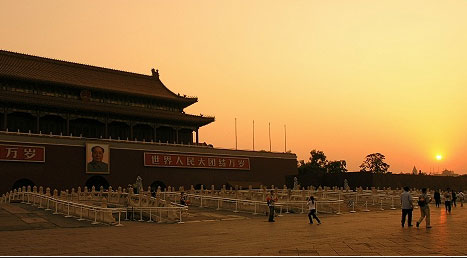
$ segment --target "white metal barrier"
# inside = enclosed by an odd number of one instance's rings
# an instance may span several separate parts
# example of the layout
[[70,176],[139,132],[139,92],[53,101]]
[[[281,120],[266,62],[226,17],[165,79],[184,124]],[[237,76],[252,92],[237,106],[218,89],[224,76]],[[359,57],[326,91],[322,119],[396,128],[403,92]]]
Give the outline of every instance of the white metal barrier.
[[171,217],[175,217],[175,213],[177,218],[175,221],[178,223],[184,223],[182,219],[182,213],[187,211],[187,206],[176,205],[165,207],[136,207],[116,208],[100,207],[61,199],[43,194],[32,192],[15,191],[8,193],[8,199],[5,194],[3,199],[5,202],[20,201],[26,204],[36,206],[41,209],[43,208],[47,211],[54,210],[53,214],[62,214],[66,217],[80,217],[76,220],[91,220],[93,225],[94,224],[104,223],[118,226],[122,226],[121,221],[122,214],[125,213],[125,217],[128,219],[129,211],[133,212],[131,218],[135,218],[135,211],[139,216],[139,221],[144,221],[144,217],[150,216],[147,222],[154,222],[153,218],[155,218],[157,223],[170,222]]

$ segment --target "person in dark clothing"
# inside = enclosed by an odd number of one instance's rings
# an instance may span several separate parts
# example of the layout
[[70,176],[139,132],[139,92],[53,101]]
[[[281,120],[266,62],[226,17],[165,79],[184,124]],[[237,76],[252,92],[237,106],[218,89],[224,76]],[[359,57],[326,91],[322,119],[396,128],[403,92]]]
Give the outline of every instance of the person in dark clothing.
[[274,217],[274,206],[275,202],[279,199],[275,196],[274,191],[275,190],[271,190],[270,192],[270,196],[269,194],[266,199],[268,207],[269,207],[269,222],[275,222]]
[[439,191],[437,189],[434,193],[435,204],[437,208],[439,208],[441,203],[441,195]]
[[450,188],[447,188],[447,190],[444,194],[445,204],[446,213],[447,211],[450,215],[451,213],[451,206],[452,196]]
[[180,197],[180,204],[186,206],[187,206],[187,202],[186,197],[184,192],[181,192]]

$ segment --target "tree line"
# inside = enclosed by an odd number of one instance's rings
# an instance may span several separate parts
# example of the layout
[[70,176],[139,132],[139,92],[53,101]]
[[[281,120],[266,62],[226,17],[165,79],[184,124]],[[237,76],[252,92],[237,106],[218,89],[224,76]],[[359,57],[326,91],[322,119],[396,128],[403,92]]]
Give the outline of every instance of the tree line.
[[[298,165],[298,170],[299,174],[315,173],[328,174],[344,173],[348,172],[345,160],[341,160],[329,161],[323,151],[313,149],[310,153],[311,155],[308,162],[301,160]],[[385,156],[380,153],[373,153],[368,155],[360,166],[360,172],[379,173],[387,173],[390,165],[384,162]]]

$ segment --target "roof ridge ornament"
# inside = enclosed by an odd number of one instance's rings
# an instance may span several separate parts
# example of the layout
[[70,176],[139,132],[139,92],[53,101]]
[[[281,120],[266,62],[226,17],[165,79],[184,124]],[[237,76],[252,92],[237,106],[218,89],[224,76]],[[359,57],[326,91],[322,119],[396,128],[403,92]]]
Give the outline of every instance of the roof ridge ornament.
[[159,75],[158,68],[156,71],[153,67],[151,70],[152,74],[152,76],[157,78],[158,79],[159,79]]

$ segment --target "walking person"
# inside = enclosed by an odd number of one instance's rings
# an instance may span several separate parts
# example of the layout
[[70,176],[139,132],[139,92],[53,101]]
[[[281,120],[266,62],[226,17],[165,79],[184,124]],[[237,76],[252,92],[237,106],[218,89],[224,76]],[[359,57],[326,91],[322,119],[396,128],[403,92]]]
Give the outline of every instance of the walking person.
[[445,205],[446,213],[447,211],[450,215],[451,213],[451,204],[452,196],[450,190],[450,188],[447,188],[447,190],[444,194]]
[[308,206],[309,210],[308,217],[310,222],[309,223],[309,224],[313,224],[313,217],[318,223],[319,226],[321,223],[320,219],[317,217],[316,212],[316,204],[315,200],[313,196],[310,196],[308,200]]
[[269,207],[269,222],[275,222],[274,217],[274,205],[277,200],[278,200],[277,196],[275,196],[274,191],[275,190],[271,190],[270,192],[270,196],[269,194],[266,199],[268,207]]
[[189,202],[189,200],[187,200],[187,197],[184,192],[181,192],[180,197],[180,204],[186,206],[188,206]]
[[416,223],[417,229],[425,217],[426,224],[426,228],[431,228],[430,221],[430,214],[429,203],[431,202],[431,198],[428,193],[427,195],[427,190],[426,188],[422,188],[422,193],[419,197],[419,199],[418,203],[420,208],[421,216],[417,222]]
[[456,205],[457,195],[456,197],[456,193],[453,189],[451,194],[452,196],[452,204],[454,207],[458,207]]
[[403,228],[406,220],[407,215],[408,217],[408,227],[412,227],[412,220],[413,202],[413,198],[409,191],[409,188],[410,187],[406,186],[402,189],[404,189],[404,191],[401,195],[401,201],[402,215],[401,222]]
[[439,208],[441,203],[441,195],[439,191],[440,190],[436,190],[434,193],[435,204],[437,208]]
[[460,203],[461,205],[462,208],[463,206],[464,198],[465,198],[464,194],[461,190],[458,194]]

